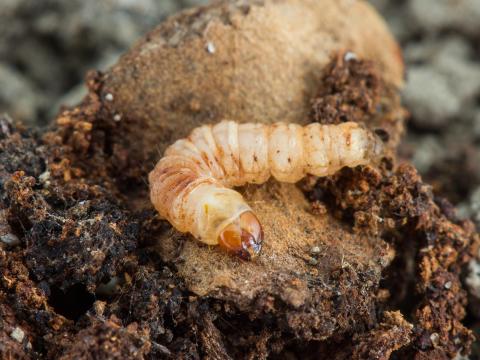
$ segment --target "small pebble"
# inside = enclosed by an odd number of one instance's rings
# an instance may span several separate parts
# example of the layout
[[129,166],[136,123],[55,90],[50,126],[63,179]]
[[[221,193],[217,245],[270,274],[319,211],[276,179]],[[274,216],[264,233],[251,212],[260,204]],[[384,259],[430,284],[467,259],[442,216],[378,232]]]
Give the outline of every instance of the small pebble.
[[447,288],[447,290],[450,289],[452,287],[452,283],[453,282],[450,281],[446,282],[444,286],[446,290]]
[[15,246],[20,244],[20,240],[19,239],[16,235],[11,233],[8,233],[0,236],[0,241],[10,246]]
[[320,251],[320,247],[316,246],[315,246],[311,248],[311,253],[314,254],[319,254],[321,250]]
[[8,137],[9,135],[10,137],[10,127],[13,122],[8,114],[5,113],[0,115],[0,134],[2,134]]
[[106,305],[106,302],[97,300],[97,301],[94,302],[93,307],[94,310],[97,316],[103,316],[104,314],[105,309]]
[[112,94],[111,93],[107,93],[109,94],[106,94],[105,98],[106,100],[111,102],[111,100],[112,102],[114,98]]
[[347,52],[344,56],[344,60],[348,62],[353,60],[357,60],[357,55],[355,53],[351,52]]
[[48,170],[39,175],[39,179],[42,183],[46,183],[50,178],[50,173]]
[[114,276],[106,283],[99,284],[96,289],[96,295],[105,296],[109,297],[114,295],[117,294],[121,287],[121,280],[118,276]]
[[21,328],[17,327],[12,331],[12,332],[10,335],[13,339],[20,343],[23,341],[25,334],[23,330]]
[[213,54],[215,53],[216,49],[216,48],[213,42],[208,42],[206,48],[208,52],[208,53]]
[[114,115],[113,119],[116,123],[117,122],[121,121],[122,117],[120,114],[115,114],[117,115]]

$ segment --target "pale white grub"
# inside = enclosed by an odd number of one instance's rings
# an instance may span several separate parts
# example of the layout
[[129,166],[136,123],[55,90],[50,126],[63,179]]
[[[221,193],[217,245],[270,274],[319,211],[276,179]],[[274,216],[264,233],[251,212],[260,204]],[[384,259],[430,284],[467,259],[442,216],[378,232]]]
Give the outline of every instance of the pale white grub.
[[223,121],[215,125],[205,125],[197,128],[185,139],[178,140],[166,150],[164,156],[149,175],[151,201],[161,216],[182,232],[188,232],[202,242],[211,245],[219,245],[228,251],[246,259],[256,256],[260,251],[263,238],[262,228],[252,210],[239,193],[231,188],[249,183],[264,184],[271,176],[279,181],[293,183],[298,181],[308,174],[319,176],[330,176],[342,168],[368,164],[381,155],[383,146],[378,137],[361,125],[351,122],[334,125],[311,124],[304,127],[296,124],[276,123],[269,125],[254,123],[239,124],[233,121]]

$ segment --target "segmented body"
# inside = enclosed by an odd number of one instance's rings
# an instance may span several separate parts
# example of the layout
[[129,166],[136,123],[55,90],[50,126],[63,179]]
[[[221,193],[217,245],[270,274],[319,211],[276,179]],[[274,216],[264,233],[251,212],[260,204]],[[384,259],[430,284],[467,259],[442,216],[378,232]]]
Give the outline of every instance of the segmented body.
[[[293,183],[298,181],[308,174],[319,176],[329,176],[345,166],[352,167],[368,163],[380,154],[382,146],[378,138],[363,126],[350,122],[334,125],[311,124],[304,127],[296,124],[277,123],[269,125],[254,123],[239,124],[233,121],[223,121],[215,125],[204,125],[193,130],[189,137],[177,141],[167,149],[164,156],[149,175],[151,200],[158,212],[181,232],[189,232],[199,240],[207,244],[216,245],[221,239],[223,230],[238,219],[241,214],[252,211],[240,194],[230,188],[250,183],[264,184],[272,175],[277,181]],[[256,255],[255,251],[250,251],[250,257]]]

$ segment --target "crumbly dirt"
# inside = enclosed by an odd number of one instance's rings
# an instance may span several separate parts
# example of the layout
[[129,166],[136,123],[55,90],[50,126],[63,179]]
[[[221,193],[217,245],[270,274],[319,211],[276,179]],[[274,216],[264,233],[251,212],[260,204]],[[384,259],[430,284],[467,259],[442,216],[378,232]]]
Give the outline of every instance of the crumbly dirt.
[[355,345],[352,356],[353,359],[389,359],[393,352],[410,343],[413,326],[405,320],[399,311],[395,312],[391,312],[385,311],[384,318],[375,328],[364,334],[358,336],[354,339]]
[[[328,208],[335,216],[349,223],[357,231],[379,236],[395,247],[397,254],[382,282],[383,288],[391,299],[388,307],[402,309],[414,325],[410,345],[402,348],[399,353],[410,358],[446,358],[453,357],[469,348],[474,336],[461,322],[465,316],[466,292],[462,288],[461,277],[464,266],[478,251],[479,237],[472,222],[458,219],[454,208],[446,199],[435,196],[430,186],[424,183],[414,167],[402,161],[397,166],[395,158],[390,158],[391,162],[385,159],[379,168],[366,167],[353,169],[346,169],[329,178],[320,179],[315,183],[305,183],[303,188],[309,195],[310,200],[317,201]],[[378,98],[376,86],[365,87],[364,79],[369,77],[368,63],[360,62],[352,64],[353,69],[345,69],[341,61],[334,65],[327,80],[334,85],[328,85],[339,103],[358,97],[360,104],[366,104]],[[346,81],[342,75],[348,71],[359,74],[359,80]],[[314,100],[314,116],[319,112],[315,106],[326,102],[322,100]],[[358,93],[350,89],[352,83],[358,83]],[[322,88],[320,94],[329,100],[333,95],[326,94]],[[358,113],[358,108],[354,108],[354,115]],[[332,118],[326,117],[328,123]],[[313,118],[320,121],[321,117]]]
[[327,65],[326,69],[311,103],[311,110],[310,117],[311,121],[327,124],[336,124],[349,121],[365,123],[385,142],[386,146],[393,150],[398,146],[404,132],[404,120],[407,115],[407,111],[402,109],[398,100],[397,89],[386,84],[381,75],[379,67],[372,61],[359,61],[356,55],[350,52],[341,52]]
[[[334,215],[349,223],[358,231],[380,236],[395,247],[397,255],[383,282],[392,299],[391,305],[410,310],[415,328],[411,346],[402,350],[403,354],[420,358],[453,357],[468,347],[473,339],[472,333],[462,325],[461,321],[465,315],[466,293],[462,288],[460,278],[463,266],[477,253],[479,240],[473,224],[469,221],[461,221],[456,217],[454,208],[446,199],[435,197],[430,186],[424,184],[417,172],[411,165],[402,162],[397,166],[386,160],[378,169],[367,167],[352,169],[345,169],[335,176],[318,180],[314,186],[305,182],[304,187],[312,201],[317,201],[331,210]],[[335,73],[344,74],[347,69],[337,69],[330,72],[330,81],[341,90],[336,89],[334,93],[345,94],[345,100],[353,97],[343,87],[349,88],[341,75],[335,84]],[[356,62],[351,70],[361,74],[369,64],[364,62]],[[375,99],[375,92],[371,90],[369,98],[361,99],[361,104]],[[332,67],[343,66],[342,61]],[[319,100],[314,102],[314,112]],[[337,95],[342,103],[342,95]]]
[[478,236],[471,221],[461,222],[452,217],[452,207],[445,201],[437,205],[428,185],[424,185],[414,168],[407,164],[403,164],[386,176],[377,170],[367,168],[355,170],[346,170],[329,180],[320,180],[312,191],[320,196],[321,201],[331,205],[338,216],[351,223],[353,227],[380,234],[394,244],[399,252],[383,282],[392,299],[394,305],[410,309],[415,327],[412,347],[408,353],[427,357],[439,352],[451,357],[468,347],[473,339],[472,333],[461,322],[465,315],[466,293],[462,288],[460,277],[462,268],[478,249]]
[[[384,80],[372,62],[361,59],[346,61],[344,52],[333,58],[318,84],[319,94],[312,102],[314,115],[322,112],[322,100],[332,108],[328,112],[363,122],[366,116],[375,120],[367,125],[380,134],[390,149],[379,164],[346,170],[326,179],[307,179],[298,187],[273,183],[242,189],[265,225],[267,240],[263,254],[257,262],[247,264],[175,232],[168,224],[158,219],[148,200],[145,176],[151,166],[129,152],[128,143],[139,136],[113,119],[104,91],[103,75],[94,72],[88,77],[89,94],[80,106],[64,111],[49,131],[37,134],[11,124],[8,118],[0,117],[0,231],[19,241],[19,245],[0,244],[0,357],[4,358],[92,359],[97,358],[199,358],[228,359],[302,358],[306,351],[312,358],[353,359],[426,358],[450,358],[469,351],[473,333],[461,322],[465,316],[466,294],[460,281],[461,270],[478,248],[479,238],[470,222],[457,220],[448,201],[437,198],[410,164],[398,164],[393,149],[402,131],[404,114],[393,86]],[[337,115],[325,119],[330,122],[343,121]],[[160,239],[160,246],[151,246]]]
[[332,218],[327,214],[312,213],[312,209],[300,191],[292,185],[269,183],[262,187],[245,191],[246,197],[263,225],[266,238],[261,257],[256,262],[244,262],[235,258],[226,256],[220,252],[191,241],[185,242],[180,254],[175,260],[179,275],[184,278],[189,289],[199,296],[207,295],[235,303],[236,307],[248,314],[250,318],[262,320],[275,314],[275,323],[270,326],[294,333],[297,339],[308,340],[323,340],[338,332],[353,331],[375,322],[374,312],[378,282],[382,271],[392,260],[394,252],[381,238],[353,234],[350,229]]

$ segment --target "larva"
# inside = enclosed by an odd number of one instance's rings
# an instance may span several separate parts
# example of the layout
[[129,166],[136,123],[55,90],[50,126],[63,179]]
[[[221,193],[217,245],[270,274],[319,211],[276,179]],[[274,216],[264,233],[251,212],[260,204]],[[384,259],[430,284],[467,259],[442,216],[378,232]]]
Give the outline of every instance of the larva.
[[293,183],[298,181],[308,174],[319,176],[331,175],[345,166],[351,167],[367,164],[382,153],[382,143],[374,134],[356,123],[348,122],[337,125],[323,125],[316,123],[303,127],[296,124],[277,123],[269,125],[254,123],[239,124],[233,121],[223,121],[215,125],[205,125],[194,129],[188,137],[177,141],[166,150],[164,155],[149,175],[151,201],[159,213],[181,232],[188,232],[203,243],[219,246],[244,259],[251,259],[258,255],[261,249],[264,235],[258,219],[240,194],[230,188],[248,183],[264,183],[272,176],[279,181]]

